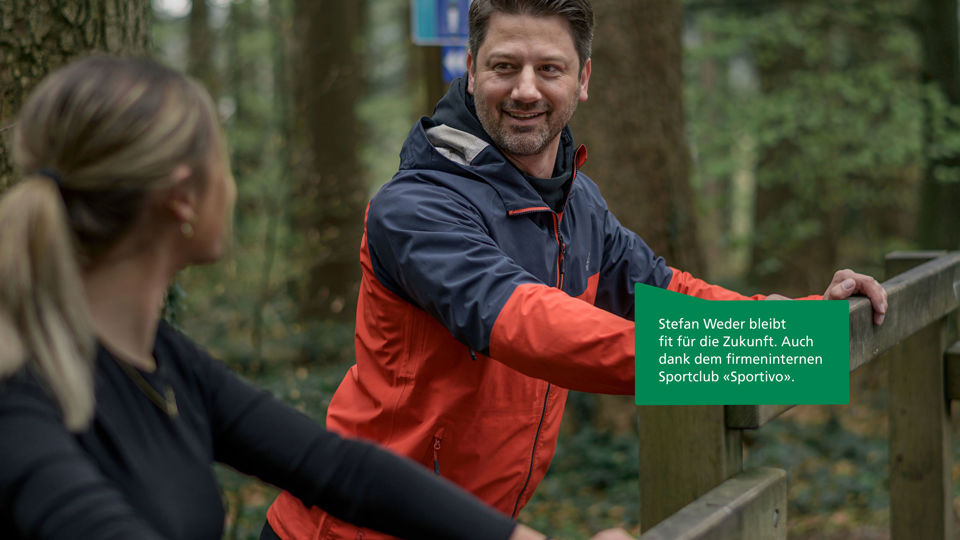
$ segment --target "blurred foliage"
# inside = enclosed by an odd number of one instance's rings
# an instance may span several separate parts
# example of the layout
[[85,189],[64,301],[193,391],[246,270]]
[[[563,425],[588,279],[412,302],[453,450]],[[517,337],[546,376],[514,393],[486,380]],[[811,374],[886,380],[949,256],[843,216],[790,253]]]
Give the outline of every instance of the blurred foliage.
[[[685,98],[694,165],[692,180],[699,193],[704,226],[701,230],[713,279],[747,291],[763,290],[772,282],[790,295],[816,292],[805,274],[817,259],[827,268],[814,271],[811,278],[826,283],[833,268],[848,266],[881,277],[883,255],[891,250],[915,248],[915,227],[921,178],[929,161],[949,155],[958,147],[960,109],[950,104],[938,87],[921,83],[922,54],[913,16],[919,0],[812,2],[708,2],[688,0]],[[777,466],[788,470],[790,538],[889,538],[889,509],[885,369],[872,369],[873,374],[857,373],[851,388],[852,404],[844,407],[799,407],[756,432],[745,432],[746,466]],[[941,181],[954,181],[958,172],[944,166],[936,172]]]
[[[924,88],[919,81],[920,49],[910,18],[915,2],[900,0],[881,0],[873,2],[797,2],[709,4],[689,1],[686,99],[695,166],[693,180],[704,195],[699,205],[717,227],[703,229],[717,279],[739,281],[749,268],[756,279],[768,275],[787,276],[798,248],[818,239],[821,250],[835,249],[824,264],[828,269],[840,264],[879,274],[883,253],[911,245],[918,186],[924,167],[923,124],[925,100],[931,100],[943,111],[951,109],[934,88]],[[756,200],[757,193],[765,191],[776,193],[776,200]],[[817,267],[816,279],[826,282],[825,270]],[[804,281],[792,294],[806,292],[810,286]],[[724,255],[730,249],[740,257],[734,261]]]
[[[702,236],[713,280],[749,292],[759,289],[758,279],[798,265],[792,251],[813,239],[829,236],[836,248],[831,262],[880,275],[883,252],[911,247],[918,186],[926,160],[951,153],[960,143],[960,112],[936,88],[919,83],[920,49],[910,19],[915,1],[759,2],[687,0],[685,72],[687,119]],[[296,238],[287,210],[291,202],[285,133],[278,109],[285,91],[275,72],[277,49],[290,32],[290,0],[209,0],[214,67],[220,82],[218,100],[239,190],[233,251],[221,264],[184,271],[171,292],[170,316],[190,335],[245,376],[322,422],[330,397],[353,358],[353,325],[300,318],[295,296],[311,262],[297,255]],[[803,407],[748,436],[748,464],[784,467],[789,472],[791,536],[816,538],[867,530],[882,538],[888,519],[883,384],[870,386],[870,405],[828,408]],[[555,461],[520,519],[557,537],[584,538],[596,530],[618,525],[637,530],[637,436],[596,427],[597,408],[592,396],[572,392]],[[359,154],[374,191],[392,176],[423,87],[408,74],[416,72],[408,39],[407,0],[370,2],[366,46],[368,89],[356,111],[368,137]],[[275,490],[222,468],[219,474],[228,511],[226,538],[256,538]],[[185,70],[188,51],[186,15],[158,9],[153,27],[157,58]],[[758,212],[757,196],[775,190],[783,195],[772,212]],[[960,177],[955,170],[945,169],[937,174],[946,182]],[[931,117],[929,144],[924,144],[924,113]],[[805,293],[807,284],[785,283]]]

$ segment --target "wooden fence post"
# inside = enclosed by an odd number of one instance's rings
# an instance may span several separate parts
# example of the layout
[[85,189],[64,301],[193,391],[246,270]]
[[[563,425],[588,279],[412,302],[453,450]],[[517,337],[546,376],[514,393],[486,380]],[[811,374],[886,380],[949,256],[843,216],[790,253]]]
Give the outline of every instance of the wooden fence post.
[[[913,252],[888,255],[887,274],[895,276],[884,284],[891,300],[885,323],[879,327],[872,325],[872,309],[866,297],[850,301],[850,371],[869,363],[882,354],[889,354],[890,394],[890,454],[891,536],[895,539],[953,538],[950,399],[960,399],[960,342],[954,343],[960,333],[960,252]],[[786,489],[783,471],[756,469],[742,473],[742,429],[758,428],[791,407],[784,405],[738,406],[638,407],[641,527],[651,539],[724,539],[784,538],[786,534],[779,521]]]
[[[945,393],[944,353],[948,345],[952,344],[955,325],[952,317],[943,317],[914,334],[891,350],[889,362],[890,406],[889,410],[890,436],[891,539],[946,539],[953,538],[952,483],[951,470],[951,430],[949,402]],[[892,254],[887,258],[887,275],[892,276],[924,261],[922,255],[913,254],[902,257]],[[897,320],[888,318],[885,324],[898,324]]]
[[642,406],[638,408],[639,434],[640,523],[643,530],[649,529],[742,470],[742,431],[726,429],[724,406]]

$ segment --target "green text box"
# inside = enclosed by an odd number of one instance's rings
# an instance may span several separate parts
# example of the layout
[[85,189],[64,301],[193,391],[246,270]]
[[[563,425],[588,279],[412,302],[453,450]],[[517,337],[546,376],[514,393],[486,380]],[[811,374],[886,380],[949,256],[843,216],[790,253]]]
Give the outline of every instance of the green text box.
[[847,404],[849,400],[849,309],[847,301],[708,301],[637,283],[635,292],[636,354],[636,405],[649,405]]

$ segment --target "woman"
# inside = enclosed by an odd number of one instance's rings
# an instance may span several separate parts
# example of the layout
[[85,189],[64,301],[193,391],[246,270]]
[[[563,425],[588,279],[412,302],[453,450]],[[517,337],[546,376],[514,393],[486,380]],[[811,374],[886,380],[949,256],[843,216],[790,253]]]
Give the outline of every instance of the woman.
[[219,539],[224,515],[211,465],[214,459],[283,488],[345,520],[394,535],[415,538],[543,538],[417,466],[363,442],[344,440],[238,378],[159,318],[165,291],[178,269],[219,259],[227,243],[236,192],[211,99],[201,87],[179,74],[146,60],[99,56],[77,61],[47,78],[24,105],[16,128],[14,156],[25,177],[0,199],[0,527],[3,538],[140,539]]

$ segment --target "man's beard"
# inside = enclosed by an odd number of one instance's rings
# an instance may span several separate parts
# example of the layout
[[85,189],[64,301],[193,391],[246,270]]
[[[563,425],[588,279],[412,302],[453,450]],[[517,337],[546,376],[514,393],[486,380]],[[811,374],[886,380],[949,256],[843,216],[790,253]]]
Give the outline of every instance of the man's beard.
[[[506,100],[494,111],[492,116],[485,100],[480,94],[474,96],[478,116],[482,125],[497,146],[502,150],[510,154],[520,156],[534,155],[544,151],[547,147],[558,135],[572,116],[578,104],[579,87],[576,93],[569,102],[564,104],[564,109],[558,110],[540,102],[532,104],[521,104]],[[542,111],[546,118],[546,123],[528,127],[506,126],[508,116],[503,109],[519,112],[530,111]]]

